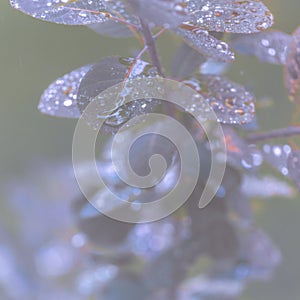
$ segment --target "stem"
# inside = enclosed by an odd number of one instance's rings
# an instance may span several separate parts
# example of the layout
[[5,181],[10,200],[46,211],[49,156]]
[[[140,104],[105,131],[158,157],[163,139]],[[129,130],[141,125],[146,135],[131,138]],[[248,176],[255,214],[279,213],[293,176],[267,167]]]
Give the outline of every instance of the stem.
[[300,127],[296,126],[290,126],[290,127],[279,129],[272,130],[267,132],[257,133],[251,134],[246,137],[246,140],[249,142],[258,142],[271,139],[282,138],[290,137],[296,135],[300,135]]
[[160,75],[163,77],[165,77],[164,73],[163,72],[161,63],[159,58],[157,49],[155,39],[148,25],[149,24],[144,23],[143,20],[140,20],[141,24],[141,31],[144,39],[145,45],[147,48],[152,64],[156,67],[159,74]]

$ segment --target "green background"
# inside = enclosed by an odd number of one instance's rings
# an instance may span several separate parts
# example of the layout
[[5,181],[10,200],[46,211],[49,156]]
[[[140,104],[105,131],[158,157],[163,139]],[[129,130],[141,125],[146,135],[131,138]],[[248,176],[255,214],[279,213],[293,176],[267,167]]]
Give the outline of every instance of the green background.
[[[7,0],[0,0],[0,7],[0,129],[0,164],[1,168],[0,179],[4,185],[20,173],[25,173],[28,168],[41,162],[54,161],[56,158],[70,160],[73,130],[76,123],[75,120],[57,119],[42,115],[37,109],[39,98],[45,88],[58,77],[80,66],[94,62],[105,56],[118,54],[125,56],[135,51],[138,44],[133,39],[109,39],[98,35],[87,28],[62,26],[39,21],[13,10]],[[283,299],[294,300],[300,299],[300,195],[295,199],[273,199],[265,203],[263,210],[257,217],[257,221],[269,234],[282,251],[283,261],[271,282],[251,283],[241,299],[266,299],[279,300]],[[231,70],[231,78],[252,87],[258,97],[272,97],[275,102],[273,106],[260,110],[258,114],[261,126],[265,129],[287,126],[294,107],[288,100],[283,84],[283,75],[282,68],[261,63],[255,59],[238,57]],[[264,1],[275,15],[275,28],[291,33],[300,23],[300,0],[269,0]],[[175,38],[168,35],[159,44],[160,54],[166,66],[170,65],[172,50],[180,42]]]

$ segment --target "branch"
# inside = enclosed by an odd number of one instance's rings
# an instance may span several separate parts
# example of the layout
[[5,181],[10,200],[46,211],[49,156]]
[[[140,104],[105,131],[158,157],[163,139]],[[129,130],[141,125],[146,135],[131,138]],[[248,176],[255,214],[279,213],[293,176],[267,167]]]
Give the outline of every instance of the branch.
[[160,76],[165,77],[164,73],[163,72],[156,45],[155,38],[152,34],[152,33],[148,25],[149,24],[144,23],[143,20],[140,20],[141,24],[141,32],[142,32],[145,43],[145,45],[147,48],[152,64],[157,68],[159,75],[162,75]]
[[257,133],[251,134],[246,137],[246,140],[253,143],[271,139],[281,138],[285,138],[290,137],[296,135],[300,135],[300,127],[296,126],[290,126],[290,127],[279,129],[272,130],[267,132]]

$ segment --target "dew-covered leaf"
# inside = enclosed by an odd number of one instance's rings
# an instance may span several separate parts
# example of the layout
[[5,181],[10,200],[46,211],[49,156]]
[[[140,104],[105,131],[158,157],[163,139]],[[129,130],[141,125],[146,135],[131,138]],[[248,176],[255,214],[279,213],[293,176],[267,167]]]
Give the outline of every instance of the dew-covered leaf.
[[198,75],[185,80],[183,82],[194,89],[204,97],[209,105],[213,108],[219,122],[233,124],[241,124],[248,123],[253,119],[255,111],[255,98],[253,94],[247,91],[244,87],[221,76],[207,75],[202,75],[198,74]]
[[[83,112],[90,103],[103,91],[120,83],[123,83],[122,89],[120,89],[119,94],[125,97],[130,92],[130,88],[127,88],[127,84],[131,79],[138,78],[151,78],[157,75],[156,69],[148,63],[141,60],[136,60],[132,58],[108,57],[93,65],[81,82],[78,92],[78,99],[77,103],[80,111]],[[105,117],[106,119],[105,124],[111,127],[111,128],[120,126],[131,118],[144,112],[150,112],[158,105],[158,101],[151,99],[143,99],[139,100],[133,101],[123,106],[119,106],[119,103],[115,103],[115,110],[110,108],[112,107],[111,103],[107,104],[100,102],[97,108],[84,115],[87,121],[92,127],[97,128],[99,122],[99,118]],[[109,111],[110,116],[106,115]]]
[[233,39],[231,44],[233,48],[243,54],[256,56],[259,59],[264,62],[275,64],[285,64],[289,45],[290,45],[292,39],[291,36],[283,32],[277,31],[269,31],[255,34],[247,35],[241,35]]
[[10,0],[11,5],[15,8],[35,18],[56,23],[68,25],[83,25],[103,22],[109,19],[110,14],[106,11],[105,1],[99,0],[95,1],[85,0],[16,0]]
[[227,152],[227,159],[228,163],[236,168],[241,168],[248,170],[254,170],[258,168],[263,162],[263,157],[261,152],[255,145],[251,144],[249,145],[245,140],[241,138],[233,128],[228,126],[224,126],[223,129],[225,140]]
[[137,25],[141,24],[137,16],[133,14],[133,10],[131,6],[129,5],[129,1],[119,0],[102,0],[105,6],[105,7],[113,16],[126,22],[129,24]]
[[188,17],[187,14],[188,12],[184,3],[180,0],[129,0],[129,1],[134,9],[135,13],[143,20],[149,23],[157,26],[165,26],[175,28],[185,21],[186,21]]
[[292,100],[298,100],[299,95],[300,81],[300,27],[293,33],[292,38],[287,56],[285,70],[285,84],[289,95]]
[[91,101],[102,92],[107,89],[119,83],[125,82],[124,83],[125,86],[126,81],[134,78],[143,77],[147,77],[156,76],[156,69],[150,64],[146,62],[141,60],[136,60],[132,58],[112,57],[108,57],[93,65],[88,72],[81,82],[79,87],[78,98],[78,106],[81,112],[85,111],[84,110]]
[[195,72],[198,67],[207,59],[197,51],[192,48],[185,43],[182,43],[177,50],[177,51],[173,59],[172,68],[172,72],[171,70],[172,76],[173,78],[182,79],[190,75]]
[[82,79],[87,73],[91,66],[89,65],[75,70],[70,73],[65,75],[54,82],[45,90],[41,98],[38,108],[42,113],[47,114],[52,116],[72,118],[79,118],[81,114],[77,106],[77,94],[80,83]]
[[196,25],[205,30],[212,31],[221,32],[244,33],[251,33],[263,31],[273,25],[273,16],[266,6],[260,0],[248,0],[244,1],[240,0],[235,0],[231,1],[225,0],[183,0],[190,14],[189,23]]
[[234,60],[234,54],[229,48],[228,44],[215,38],[206,31],[194,26],[182,25],[182,27],[175,30],[175,32],[185,40],[187,44],[199,52],[206,57],[212,58],[216,60],[223,61],[230,61]]
[[291,148],[288,144],[282,145],[275,145],[265,144],[263,147],[264,159],[272,166],[285,176],[291,179],[300,191],[300,152]]

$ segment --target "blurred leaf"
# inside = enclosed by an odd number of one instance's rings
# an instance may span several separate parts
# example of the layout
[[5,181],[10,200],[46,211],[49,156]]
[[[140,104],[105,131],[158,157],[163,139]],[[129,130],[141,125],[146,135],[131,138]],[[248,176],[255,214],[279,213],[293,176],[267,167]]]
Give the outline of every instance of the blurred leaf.
[[254,170],[258,168],[263,162],[263,157],[261,151],[253,144],[249,144],[242,138],[241,138],[233,127],[223,126],[223,129],[227,151],[227,160],[230,165],[238,169],[242,168],[248,170]]
[[244,288],[244,282],[240,280],[236,280],[231,278],[223,278],[217,277],[217,278],[206,276],[198,276],[187,280],[182,286],[180,290],[180,300],[201,300],[205,299],[216,300],[236,300],[239,295],[243,292]]
[[205,57],[212,58],[218,61],[230,61],[234,60],[234,53],[230,50],[228,45],[224,42],[217,39],[206,31],[194,26],[186,25],[182,25],[181,28],[176,29],[176,33],[184,39],[188,45],[196,50]]
[[[268,199],[275,196],[278,197],[291,197],[295,196],[294,189],[287,183],[274,177],[268,176],[261,177],[245,175],[241,186],[241,190],[244,195],[250,198],[264,198]],[[300,179],[300,173],[298,177]]]
[[95,244],[102,247],[116,247],[113,249],[117,251],[117,246],[119,246],[126,240],[127,236],[130,231],[134,226],[134,224],[126,223],[112,219],[102,214],[84,198],[83,198],[76,201],[73,205],[73,209],[75,217],[75,220],[80,231],[81,231],[87,236],[91,243]]
[[173,59],[172,68],[172,77],[176,78],[177,79],[182,79],[187,76],[192,74],[193,72],[207,59],[203,56],[197,51],[192,48],[185,43],[182,43],[180,47],[178,48],[176,53]]
[[289,172],[289,176],[293,181],[300,192],[300,152],[293,150],[289,155],[287,161],[287,168]]
[[234,38],[231,44],[233,48],[243,54],[256,56],[259,59],[264,62],[275,64],[285,64],[289,45],[290,45],[292,39],[291,36],[283,32],[277,31],[269,31],[255,34],[247,35],[240,35]]
[[172,248],[177,246],[180,241],[184,240],[189,229],[189,219],[185,217],[179,217],[175,214],[168,217],[158,221],[144,224],[137,224],[131,233],[129,238],[129,242],[131,246],[132,251],[137,255],[145,260],[149,261],[153,259],[162,253]]
[[299,170],[300,164],[300,152],[291,148],[288,144],[282,145],[273,145],[265,144],[263,147],[264,159],[272,166],[285,176],[291,179],[300,191],[300,174]]
[[299,95],[300,79],[300,27],[293,33],[292,38],[292,42],[291,42],[287,56],[285,70],[285,84],[289,95],[292,100],[298,100]]
[[200,72],[201,74],[210,75],[222,75],[227,71],[230,64],[229,62],[225,62],[217,61],[213,59],[208,59],[207,61],[200,66]]
[[129,0],[128,2],[132,5],[134,9],[136,14],[144,21],[157,26],[164,26],[174,28],[178,26],[182,23],[188,19],[186,7],[182,0],[177,0]]
[[184,0],[190,15],[189,22],[205,30],[212,31],[221,32],[244,33],[251,33],[263,31],[273,25],[273,16],[266,6],[260,0],[251,0],[243,1],[237,0],[231,1],[225,0],[214,0],[210,1],[206,0]]
[[98,23],[87,25],[87,27],[88,27],[101,35],[102,35],[115,38],[123,38],[132,37],[133,35],[132,31],[127,27],[123,24],[115,21],[109,20],[103,23]]
[[248,264],[249,268],[248,272],[250,277],[258,279],[259,278],[264,279],[269,278],[273,271],[276,266],[280,263],[281,259],[281,254],[279,250],[269,237],[269,236],[259,229],[252,228],[244,232],[240,235],[240,260]]
[[44,92],[42,96],[38,107],[41,112],[53,116],[60,117],[75,118],[79,118],[81,114],[77,106],[77,94],[80,83],[82,79],[87,73],[91,66],[89,65],[75,70],[70,73],[65,75],[58,79],[47,88]]
[[289,175],[288,174],[287,161],[289,155],[292,151],[291,147],[287,144],[283,145],[275,145],[265,144],[262,149],[263,153],[264,159],[267,162],[273,167],[283,174],[285,176]]
[[255,108],[255,99],[254,95],[247,91],[242,85],[232,82],[224,77],[209,75],[203,75],[199,74],[187,79],[182,82],[194,89],[203,96],[209,105],[211,106],[215,113],[219,122],[233,124],[242,124],[250,122],[254,118]]
[[181,243],[165,252],[151,261],[145,269],[144,278],[145,283],[147,287],[150,291],[156,291],[160,289],[167,289],[178,286],[185,278],[187,274],[188,269],[195,260],[200,256],[204,254],[204,250],[206,246],[205,241],[199,237],[194,236],[190,238],[185,240]]

